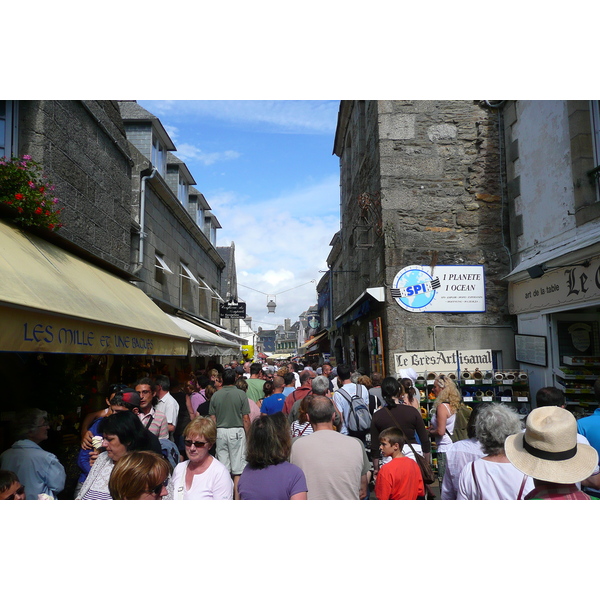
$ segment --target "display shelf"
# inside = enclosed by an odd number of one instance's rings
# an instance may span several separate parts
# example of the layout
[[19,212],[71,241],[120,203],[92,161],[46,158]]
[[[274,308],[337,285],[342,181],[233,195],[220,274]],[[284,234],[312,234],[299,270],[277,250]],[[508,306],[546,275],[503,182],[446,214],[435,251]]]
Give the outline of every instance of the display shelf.
[[598,378],[598,374],[596,374],[589,370],[584,368],[572,368],[565,367],[561,368],[554,368],[553,373],[563,380],[568,381],[574,380],[577,381],[594,381]]
[[579,396],[582,395],[594,395],[593,385],[584,385],[580,383],[562,383],[558,378],[555,383],[557,388],[561,389],[567,396],[575,395]]
[[600,357],[578,356],[563,356],[561,361],[567,365],[553,369],[555,386],[565,394],[567,409],[573,412],[577,418],[591,414],[598,405],[594,392],[594,383],[600,376]]
[[566,365],[577,366],[587,366],[600,367],[600,357],[574,356],[563,356],[563,361]]

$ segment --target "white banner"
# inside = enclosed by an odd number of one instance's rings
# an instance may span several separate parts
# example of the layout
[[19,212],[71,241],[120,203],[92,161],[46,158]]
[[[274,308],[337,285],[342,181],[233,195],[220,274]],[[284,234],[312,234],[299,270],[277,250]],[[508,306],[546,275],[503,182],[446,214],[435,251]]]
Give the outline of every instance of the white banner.
[[397,372],[404,369],[412,368],[418,373],[425,371],[444,370],[456,371],[459,367],[462,371],[478,369],[481,370],[490,370],[493,368],[492,359],[492,350],[488,349],[478,349],[476,350],[461,350],[457,351],[445,350],[425,352],[418,352],[398,353],[394,354],[394,364]]
[[403,309],[412,312],[485,312],[485,285],[484,268],[480,265],[445,265],[432,267],[415,265],[411,265],[400,270],[395,277],[391,289],[391,295]]

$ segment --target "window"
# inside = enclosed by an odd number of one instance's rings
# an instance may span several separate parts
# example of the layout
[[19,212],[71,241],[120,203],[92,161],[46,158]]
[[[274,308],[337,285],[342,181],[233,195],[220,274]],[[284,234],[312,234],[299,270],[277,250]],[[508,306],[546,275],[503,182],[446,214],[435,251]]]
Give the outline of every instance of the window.
[[153,165],[158,171],[161,176],[165,178],[166,157],[166,153],[165,149],[163,145],[157,137],[153,133],[152,144],[152,150],[151,161]]
[[600,101],[590,101],[590,110],[592,126],[592,133],[594,157],[594,166],[595,168],[592,173],[592,177],[594,177],[596,182],[596,200],[600,201]]
[[200,202],[197,203],[196,219],[196,223],[201,230],[203,230],[205,217],[204,210],[201,206]]
[[165,281],[165,272],[168,273],[173,274],[173,271],[169,267],[165,261],[163,255],[155,252],[155,273],[154,277],[156,282],[162,285]]
[[0,158],[5,156],[8,158],[18,153],[17,142],[18,106],[16,101],[12,101],[0,100]]
[[180,265],[180,277],[181,281],[180,290],[180,307],[188,310],[193,311],[193,293],[192,282],[199,286],[198,281],[185,263],[181,262]]
[[181,174],[179,174],[178,193],[178,200],[187,210],[188,206],[188,185],[183,178]]

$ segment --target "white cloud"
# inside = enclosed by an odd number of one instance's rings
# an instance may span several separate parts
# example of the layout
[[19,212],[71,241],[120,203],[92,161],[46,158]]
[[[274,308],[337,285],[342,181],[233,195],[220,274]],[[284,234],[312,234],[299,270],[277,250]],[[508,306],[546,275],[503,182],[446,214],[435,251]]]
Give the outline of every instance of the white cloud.
[[[256,324],[268,329],[268,324],[282,323],[285,317],[295,322],[300,314],[316,303],[316,285],[327,268],[326,259],[330,249],[329,244],[334,234],[339,228],[339,182],[337,177],[330,177],[305,189],[298,189],[252,203],[250,211],[247,204],[231,192],[224,192],[207,198],[223,226],[218,235],[218,245],[229,245],[232,240],[235,244],[237,276],[240,285],[238,291],[240,297],[246,301],[248,313]],[[276,295],[276,314],[266,313],[267,295]]]
[[198,161],[206,166],[219,162],[236,159],[240,157],[241,153],[231,150],[220,152],[204,152],[199,148],[191,144],[185,143],[177,144],[177,150],[174,154],[184,162],[192,160]]
[[284,100],[280,101],[256,100],[204,101],[185,100],[181,101],[139,101],[145,108],[162,119],[182,117],[188,119],[196,116],[236,124],[246,124],[262,130],[290,133],[311,133],[334,134],[336,125],[339,101],[326,101]]

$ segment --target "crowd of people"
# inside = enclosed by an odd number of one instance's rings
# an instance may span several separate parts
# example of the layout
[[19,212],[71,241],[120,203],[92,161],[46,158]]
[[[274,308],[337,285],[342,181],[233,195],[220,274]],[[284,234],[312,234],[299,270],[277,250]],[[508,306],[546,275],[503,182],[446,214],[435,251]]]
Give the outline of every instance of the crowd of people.
[[[171,393],[169,377],[141,378],[131,385],[112,384],[107,392],[105,409],[85,415],[81,424],[81,448],[76,462],[81,472],[73,495],[76,500],[122,499],[127,500],[278,500],[347,499],[412,500],[434,498],[464,500],[485,499],[594,499],[600,496],[600,472],[598,454],[600,443],[600,410],[578,421],[566,408],[563,392],[551,386],[537,391],[535,407],[525,421],[505,403],[473,402],[463,438],[457,438],[463,401],[453,379],[440,374],[433,382],[434,403],[430,414],[423,414],[414,370],[403,371],[398,378],[354,371],[347,365],[303,365],[293,361],[271,365],[233,361],[229,365],[193,372],[176,399]],[[15,443],[0,456],[0,499],[55,499],[65,486],[66,470],[59,460],[40,446],[48,437],[47,413],[30,408],[15,419]],[[439,491],[432,488],[429,467],[434,449]],[[593,389],[600,400],[600,378]]]

